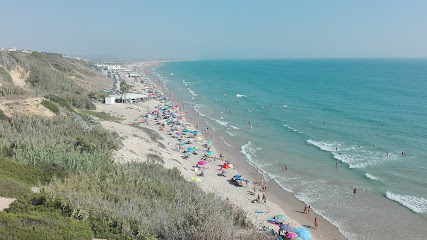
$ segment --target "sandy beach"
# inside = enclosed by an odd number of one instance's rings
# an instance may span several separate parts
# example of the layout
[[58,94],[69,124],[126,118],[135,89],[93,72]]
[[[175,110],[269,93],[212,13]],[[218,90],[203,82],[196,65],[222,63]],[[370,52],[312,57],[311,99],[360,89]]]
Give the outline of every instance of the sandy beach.
[[[125,78],[126,82],[133,86],[131,93],[140,93],[150,96],[149,100],[133,104],[125,103],[118,103],[110,105],[96,104],[97,111],[109,113],[113,116],[120,117],[122,121],[101,121],[103,127],[117,133],[123,141],[123,147],[114,153],[115,160],[119,163],[148,160],[160,163],[169,168],[177,167],[190,182],[196,177],[201,180],[198,184],[205,191],[214,193],[224,199],[229,201],[230,206],[241,208],[245,211],[257,229],[262,230],[264,226],[268,229],[272,229],[277,233],[279,227],[269,219],[279,215],[285,215],[285,222],[296,228],[303,227],[307,228],[313,235],[312,239],[346,239],[336,227],[314,212],[304,214],[304,204],[273,181],[264,182],[268,185],[267,191],[262,191],[263,175],[247,162],[241,153],[236,149],[231,150],[221,143],[216,134],[208,133],[203,125],[198,123],[193,112],[182,113],[178,102],[171,97],[166,101],[160,87],[149,81],[142,83],[131,78]],[[250,183],[243,182],[242,187],[236,186],[230,179],[236,175],[240,175]],[[202,155],[207,156],[206,163],[195,171],[195,167],[202,159]],[[138,63],[141,67],[146,68],[159,63],[155,62]],[[266,203],[256,203],[257,195],[266,196]],[[227,161],[234,167],[229,169],[221,169]],[[314,229],[314,222],[315,216],[319,221],[318,230]],[[195,150],[196,154],[188,153],[189,147]],[[219,174],[226,170],[226,177]],[[220,159],[220,152],[223,156],[224,161]],[[201,172],[204,176],[198,176]]]

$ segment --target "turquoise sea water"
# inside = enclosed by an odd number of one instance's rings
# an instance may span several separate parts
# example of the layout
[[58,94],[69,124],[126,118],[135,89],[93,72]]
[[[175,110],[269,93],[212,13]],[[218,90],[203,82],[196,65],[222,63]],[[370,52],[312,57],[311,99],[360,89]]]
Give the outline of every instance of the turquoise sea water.
[[[278,183],[335,225],[350,239],[359,239],[361,234],[367,239],[390,239],[412,236],[408,239],[427,239],[427,60],[345,59],[329,60],[222,60],[171,62],[159,66],[152,71],[161,79],[169,90],[189,107],[198,112],[216,133],[223,133],[222,137],[232,150],[242,152],[251,164],[259,168]],[[356,196],[352,197],[352,191],[355,187],[359,190]],[[282,165],[288,165],[288,172],[281,171]]]

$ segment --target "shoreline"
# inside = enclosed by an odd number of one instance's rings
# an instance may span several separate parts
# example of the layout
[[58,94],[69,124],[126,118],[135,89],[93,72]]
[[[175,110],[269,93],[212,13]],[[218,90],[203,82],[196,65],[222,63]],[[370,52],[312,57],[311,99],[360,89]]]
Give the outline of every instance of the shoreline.
[[[304,208],[305,204],[290,193],[280,187],[274,180],[268,182],[268,192],[258,192],[267,195],[268,203],[264,205],[250,202],[256,197],[248,193],[252,192],[253,181],[259,181],[261,176],[256,174],[257,170],[247,160],[237,147],[228,152],[224,148],[225,144],[219,144],[219,130],[209,137],[203,136],[203,141],[212,141],[213,147],[211,151],[217,156],[222,153],[226,160],[230,160],[238,168],[227,170],[227,178],[219,177],[217,172],[212,168],[217,168],[223,163],[219,159],[215,162],[209,161],[207,165],[210,170],[199,184],[202,189],[228,200],[245,211],[249,219],[254,223],[254,227],[258,230],[263,226],[273,229],[277,232],[278,227],[266,221],[275,215],[282,214],[286,216],[288,222],[297,227],[304,227],[310,230],[313,235],[313,239],[347,239],[338,228],[313,211],[310,215],[302,213]],[[117,104],[111,105],[97,104],[97,111],[108,111],[117,115],[126,116],[123,123],[104,122],[104,127],[120,133],[126,138],[123,149],[118,152],[115,157],[117,162],[141,161],[140,156],[150,153],[155,153],[165,160],[164,166],[168,168],[177,167],[190,182],[190,177],[195,176],[193,169],[198,157],[191,156],[190,159],[181,159],[182,153],[176,151],[173,146],[170,131],[161,131],[156,124],[144,125],[155,131],[163,137],[162,143],[163,147],[159,147],[157,143],[150,143],[138,132],[131,126],[140,115],[146,111],[150,112],[156,110],[155,106],[159,105],[161,100],[149,100],[138,104]],[[166,93],[175,104],[176,98],[171,91],[165,90],[161,80],[147,74],[146,70],[160,63],[152,62],[137,62],[138,66],[143,68],[145,73],[162,93]],[[184,121],[190,123],[191,129],[198,124],[200,131],[206,123],[196,118],[190,119],[190,115],[195,113],[187,104],[184,110],[180,108],[180,112],[190,111],[184,117]],[[235,174],[240,174],[252,182],[249,186],[239,188],[230,184],[229,179]],[[126,79],[139,92],[144,93],[145,84]],[[315,217],[319,218],[319,230],[312,229]],[[142,138],[148,144],[143,149],[140,144]],[[259,214],[256,212],[264,212]]]
[[[286,214],[311,231],[313,235],[313,239],[319,239],[323,238],[332,239],[347,239],[339,229],[339,228],[327,220],[321,215],[316,213],[314,209],[310,215],[303,213],[305,203],[297,198],[290,192],[282,188],[275,180],[271,179],[268,183],[268,194],[269,200],[280,207]],[[221,131],[215,130],[210,139],[214,147],[227,158],[232,160],[237,167],[237,171],[242,175],[247,177],[250,181],[259,181],[260,177],[264,175],[264,173],[257,174],[257,168],[248,161],[241,151],[240,147],[236,146],[233,148],[222,149],[226,145],[219,142],[220,135],[214,133],[218,133]],[[200,120],[205,117],[198,118],[197,113],[190,107],[186,107],[185,109],[196,116],[194,120],[185,119],[193,125],[198,124],[200,129],[208,124]],[[173,96],[168,96],[177,99],[181,103],[179,99],[170,91],[166,91],[164,84],[161,80],[154,78],[157,83],[157,87],[161,88],[162,92],[169,92]],[[319,229],[315,231],[309,227],[314,227],[314,219],[316,216],[319,220]],[[329,234],[320,233],[320,229],[324,230]],[[153,81],[153,76],[149,75],[150,79]],[[156,66],[150,66],[145,69],[152,68]],[[222,134],[226,134],[225,132],[221,132]],[[318,231],[319,234],[315,233]]]

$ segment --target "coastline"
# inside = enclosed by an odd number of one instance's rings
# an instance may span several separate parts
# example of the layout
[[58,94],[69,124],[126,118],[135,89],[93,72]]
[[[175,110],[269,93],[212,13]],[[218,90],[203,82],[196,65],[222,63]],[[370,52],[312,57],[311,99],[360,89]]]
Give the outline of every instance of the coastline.
[[[256,198],[252,195],[248,194],[251,190],[252,184],[245,188],[238,188],[230,184],[228,180],[235,174],[240,174],[250,181],[259,181],[261,176],[257,174],[256,168],[251,165],[237,148],[227,152],[227,149],[223,149],[225,145],[219,143],[219,136],[216,131],[209,139],[203,139],[212,141],[213,147],[211,151],[217,154],[222,153],[226,159],[230,159],[233,164],[237,166],[237,170],[229,170],[227,178],[218,177],[216,172],[211,168],[216,168],[220,161],[214,162],[207,162],[210,169],[207,175],[199,185],[207,192],[212,192],[219,196],[228,199],[246,212],[248,216],[258,230],[263,226],[267,226],[277,231],[278,227],[267,222],[268,218],[281,214],[287,217],[287,221],[298,227],[306,227],[313,233],[313,239],[347,239],[339,230],[338,228],[314,212],[310,215],[302,213],[304,208],[304,203],[297,199],[290,193],[280,187],[275,181],[268,181],[268,192],[264,193],[267,197],[268,201],[266,205],[259,205],[250,201]],[[166,149],[159,148],[158,144],[151,144],[141,148],[141,144],[132,144],[137,140],[141,141],[144,137],[128,136],[142,133],[131,133],[136,129],[130,128],[125,132],[123,124],[113,123],[103,123],[104,127],[121,133],[128,137],[124,150],[116,155],[116,159],[123,159],[119,162],[136,161],[140,161],[139,157],[150,152],[158,152],[164,159],[166,155],[170,160],[165,159],[164,166],[169,168],[174,167],[178,167],[183,175],[188,179],[195,175],[192,166],[197,162],[197,158],[191,157],[191,159],[181,160],[180,158],[182,154],[173,149],[174,144],[171,144],[170,136],[166,131],[158,130],[157,125],[142,125],[156,131],[165,139],[161,143]],[[161,102],[157,100],[151,100],[138,104],[97,105],[99,111],[108,111],[116,115],[125,116],[126,127],[135,122],[136,117],[141,115],[141,111],[153,111],[155,106]],[[185,117],[185,121],[191,123],[191,129],[198,125],[199,129],[203,129],[204,122]],[[144,85],[138,82],[130,82],[139,92],[143,93]],[[163,90],[160,92],[167,93],[172,100],[174,98],[169,91],[165,90],[163,85],[156,83],[157,87]],[[316,216],[319,220],[319,230],[310,229],[314,226],[314,219]],[[159,63],[143,64],[145,70]],[[185,115],[188,116],[194,114],[191,109],[185,108],[191,111]],[[258,213],[260,211],[264,212],[262,214]]]
[[[284,189],[273,179],[268,181],[268,199],[272,202],[294,220],[311,231],[313,235],[313,239],[320,239],[324,238],[329,239],[347,239],[339,229],[339,228],[327,220],[321,215],[316,213],[315,208],[310,215],[304,213],[304,209],[305,203],[297,198],[290,192]],[[220,141],[221,135],[225,135],[225,132],[214,131],[214,133],[210,138],[214,147],[228,159],[232,159],[233,164],[234,163],[239,174],[245,176],[251,181],[259,181],[263,175],[260,171],[257,175],[258,169],[248,161],[241,151],[241,148],[236,146],[233,148],[225,148],[225,144],[221,144]],[[193,120],[185,119],[192,123],[192,127],[197,124],[200,130],[207,126],[204,120],[197,119],[197,115],[191,107],[184,108],[194,116]],[[180,101],[171,91],[167,91],[161,80],[155,79],[157,83],[157,86],[161,88],[162,92],[170,92],[168,97],[177,99],[178,103]],[[319,221],[319,229],[313,230],[315,216]],[[149,77],[152,78],[151,74]]]

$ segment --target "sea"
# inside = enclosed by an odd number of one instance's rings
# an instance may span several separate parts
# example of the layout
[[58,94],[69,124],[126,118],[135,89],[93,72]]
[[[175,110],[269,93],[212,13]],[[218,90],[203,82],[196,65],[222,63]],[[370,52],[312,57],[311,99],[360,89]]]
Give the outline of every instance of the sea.
[[[285,190],[290,192],[298,199],[311,206],[315,211],[337,227],[348,239],[427,239],[427,59],[269,59],[263,60],[205,60],[168,62],[153,68],[152,73],[171,92],[184,103],[186,108],[198,113],[205,123],[221,137],[231,150],[240,152],[249,163],[262,171],[268,179],[274,180]],[[281,170],[286,164],[288,171]],[[353,188],[358,191],[354,197]]]

